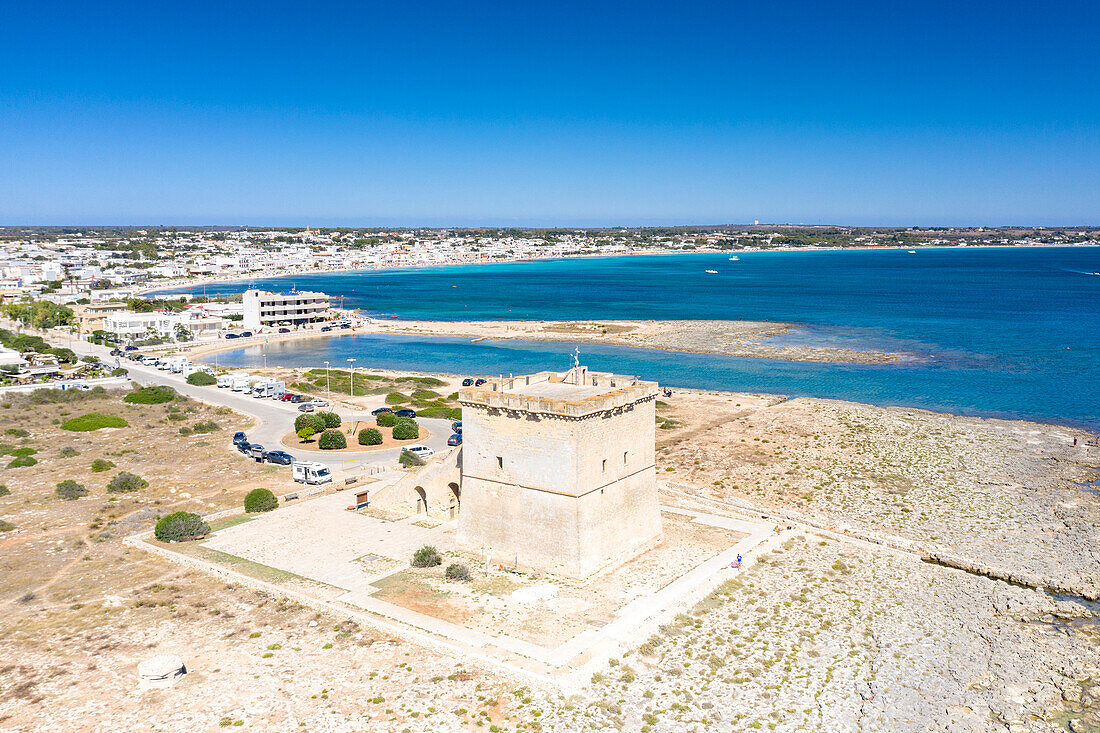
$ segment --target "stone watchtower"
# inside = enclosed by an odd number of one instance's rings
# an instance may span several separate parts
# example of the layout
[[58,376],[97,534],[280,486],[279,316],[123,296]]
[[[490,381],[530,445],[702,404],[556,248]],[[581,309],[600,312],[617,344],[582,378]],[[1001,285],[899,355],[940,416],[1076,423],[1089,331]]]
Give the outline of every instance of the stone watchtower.
[[491,380],[481,387],[460,390],[459,401],[463,407],[462,506],[457,534],[458,548],[479,555],[489,554],[493,561],[581,579],[604,567],[621,562],[657,543],[662,535],[654,462],[654,415],[658,384],[610,374],[591,373],[580,364],[564,374],[549,372]]

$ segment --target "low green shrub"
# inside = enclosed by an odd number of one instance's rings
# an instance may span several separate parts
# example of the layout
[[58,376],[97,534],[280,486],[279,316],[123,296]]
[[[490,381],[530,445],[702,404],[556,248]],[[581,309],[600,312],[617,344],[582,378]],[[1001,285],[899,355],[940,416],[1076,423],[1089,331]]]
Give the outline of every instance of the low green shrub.
[[399,458],[399,463],[403,466],[420,466],[424,465],[424,461],[417,455],[409,451],[405,450],[400,453]]
[[65,458],[70,457],[74,457],[80,455],[80,451],[71,446],[66,446],[61,449],[58,456]]
[[188,375],[186,380],[188,384],[195,386],[212,386],[216,384],[217,380],[214,376],[202,371],[197,371]]
[[304,427],[310,426],[313,430],[314,434],[319,433],[325,430],[327,426],[324,418],[318,413],[308,414],[300,414],[295,420],[294,427],[296,433]]
[[86,495],[89,493],[85,486],[70,479],[58,483],[55,488],[55,492],[58,497],[67,500],[74,500]]
[[107,489],[108,493],[127,493],[136,491],[148,487],[148,481],[132,473],[126,471],[122,471],[113,478],[109,483]]
[[342,449],[347,447],[346,439],[343,433],[337,430],[326,430],[320,434],[318,441],[318,447],[323,450]]
[[379,413],[376,417],[376,424],[380,427],[392,427],[395,423],[397,419],[394,413],[386,412],[384,413]]
[[464,565],[456,563],[453,563],[445,569],[445,576],[448,580],[467,581],[471,580],[471,574],[468,568]]
[[306,425],[296,430],[296,435],[303,441],[307,441],[313,437],[316,433],[315,429],[310,425]]
[[29,431],[19,428],[8,428],[4,431],[6,435],[14,437],[29,437]]
[[128,374],[128,369],[121,367],[119,367],[114,369],[110,372],[110,376],[114,377],[125,376]]
[[164,542],[175,542],[189,540],[209,533],[210,529],[209,524],[198,515],[190,512],[179,511],[165,516],[156,523],[154,533],[156,538]]
[[389,392],[385,398],[385,402],[390,405],[398,405],[407,403],[411,400],[409,397],[399,392]]
[[7,467],[12,468],[29,467],[37,464],[37,460],[35,458],[28,456],[22,456],[16,458],[10,462]]
[[100,458],[98,458],[92,461],[91,468],[91,472],[105,472],[115,467],[114,463],[108,460]]
[[194,433],[203,434],[221,430],[220,426],[212,420],[202,421],[196,423],[192,426],[192,430]]
[[442,562],[442,558],[438,550],[433,546],[427,545],[415,551],[412,557],[411,565],[418,568],[439,566]]
[[98,430],[104,428],[121,428],[129,426],[127,421],[120,417],[98,413],[87,413],[87,414],[68,420],[60,425],[61,429],[80,432],[86,432]]
[[419,438],[419,427],[413,420],[398,420],[392,428],[392,435],[395,440],[407,440]]
[[6,496],[11,493],[10,489],[5,485],[0,485],[0,497]]
[[244,507],[246,512],[251,513],[266,512],[276,509],[279,502],[271,490],[264,488],[258,488],[249,492],[244,499]]
[[5,532],[11,531],[15,529],[16,525],[12,523],[5,520],[0,520],[0,533]]
[[359,431],[358,436],[358,441],[360,445],[380,445],[383,441],[383,437],[379,430],[372,428],[366,428]]
[[341,424],[341,419],[337,413],[329,411],[316,412],[314,416],[322,420],[326,429],[332,429],[339,428]]
[[154,385],[139,388],[124,396],[124,402],[131,404],[141,404],[145,405],[166,403],[176,399],[177,395],[174,389],[168,386]]
[[462,412],[461,408],[452,408],[437,406],[432,406],[416,410],[418,417],[427,418],[433,418],[453,420],[462,420]]

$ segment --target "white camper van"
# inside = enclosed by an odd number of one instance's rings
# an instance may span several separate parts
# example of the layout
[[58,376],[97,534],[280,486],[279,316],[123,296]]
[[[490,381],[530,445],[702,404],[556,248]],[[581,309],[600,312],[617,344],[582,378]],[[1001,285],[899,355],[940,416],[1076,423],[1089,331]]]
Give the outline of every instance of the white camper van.
[[309,484],[323,484],[332,482],[333,478],[330,470],[328,466],[319,462],[307,461],[296,461],[292,463],[292,473],[294,482]]
[[217,381],[216,386],[219,388],[231,388],[233,381],[233,374],[223,374],[217,376]]
[[250,390],[251,375],[246,374],[234,374],[231,384],[232,390],[236,392],[246,392]]

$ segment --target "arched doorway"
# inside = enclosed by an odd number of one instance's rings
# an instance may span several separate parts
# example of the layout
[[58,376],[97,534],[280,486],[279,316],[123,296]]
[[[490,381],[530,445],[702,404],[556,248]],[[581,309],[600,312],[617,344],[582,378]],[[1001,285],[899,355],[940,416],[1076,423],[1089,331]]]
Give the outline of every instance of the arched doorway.
[[418,496],[416,503],[416,513],[418,514],[422,513],[427,514],[428,510],[428,504],[425,490],[422,487],[418,486],[414,488]]
[[452,495],[449,505],[449,518],[454,519],[457,517],[460,511],[460,495],[461,491],[458,484],[453,482],[449,484],[452,494]]

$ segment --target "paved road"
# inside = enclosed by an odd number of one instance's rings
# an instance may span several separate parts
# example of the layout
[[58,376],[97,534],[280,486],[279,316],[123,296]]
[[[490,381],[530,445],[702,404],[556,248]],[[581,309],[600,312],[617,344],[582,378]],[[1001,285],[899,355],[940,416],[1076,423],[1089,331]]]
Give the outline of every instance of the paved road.
[[[296,405],[270,399],[260,399],[214,386],[199,387],[187,384],[185,375],[173,374],[123,359],[120,364],[128,370],[130,379],[142,385],[154,384],[171,386],[180,393],[209,404],[229,407],[235,411],[255,417],[259,424],[248,433],[250,442],[259,443],[268,449],[284,449],[279,439],[293,429],[293,420],[300,414]],[[396,467],[400,448],[371,451],[334,453],[323,451],[306,451],[290,447],[287,451],[296,457],[324,462],[334,470],[351,470],[366,465]],[[421,441],[439,453],[448,450],[446,442],[451,433],[450,420],[419,418],[418,422],[430,432],[429,437]],[[361,420],[373,420],[369,410],[382,405],[382,398],[378,396],[377,405],[371,404],[366,408],[359,408],[345,404],[337,404],[331,409],[339,414],[345,423]],[[73,350],[80,354],[94,354],[110,364],[115,364],[116,357],[109,356],[109,349],[83,342],[73,344]]]

